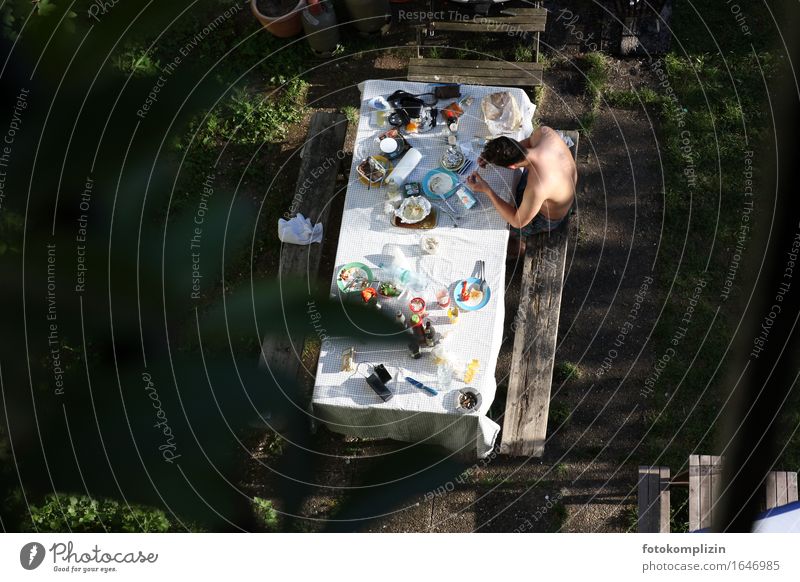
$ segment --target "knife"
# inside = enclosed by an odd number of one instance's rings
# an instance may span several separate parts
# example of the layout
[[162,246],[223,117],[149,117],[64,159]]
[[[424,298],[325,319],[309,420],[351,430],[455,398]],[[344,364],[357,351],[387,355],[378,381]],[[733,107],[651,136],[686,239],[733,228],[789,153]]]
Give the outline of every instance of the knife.
[[450,218],[452,222],[452,226],[455,228],[459,227],[458,226],[458,222],[461,218],[456,216],[455,215],[442,207],[438,205],[434,205],[435,207]]
[[434,389],[425,385],[422,383],[410,377],[406,377],[406,380],[411,384],[416,387],[426,391],[432,395],[438,395],[438,392]]

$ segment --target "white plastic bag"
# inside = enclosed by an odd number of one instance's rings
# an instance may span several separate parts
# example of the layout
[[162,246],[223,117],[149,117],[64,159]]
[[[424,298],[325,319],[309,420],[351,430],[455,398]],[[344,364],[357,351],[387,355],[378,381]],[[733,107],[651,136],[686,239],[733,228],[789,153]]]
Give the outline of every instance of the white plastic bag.
[[481,108],[483,113],[483,117],[491,135],[495,136],[503,134],[511,134],[517,132],[521,125],[522,121],[522,117],[519,106],[511,93],[507,92],[497,92],[483,97],[481,104]]
[[323,225],[320,223],[313,225],[309,219],[299,213],[289,220],[281,219],[278,220],[278,236],[281,241],[285,243],[301,245],[307,245],[321,242],[322,238]]

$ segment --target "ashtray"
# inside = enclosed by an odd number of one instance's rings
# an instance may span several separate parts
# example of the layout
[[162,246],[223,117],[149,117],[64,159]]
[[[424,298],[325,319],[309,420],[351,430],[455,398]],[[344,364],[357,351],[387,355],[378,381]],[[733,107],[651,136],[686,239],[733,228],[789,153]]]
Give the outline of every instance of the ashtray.
[[457,402],[457,411],[463,413],[469,413],[478,410],[482,403],[482,398],[480,393],[471,388],[467,387],[458,391]]

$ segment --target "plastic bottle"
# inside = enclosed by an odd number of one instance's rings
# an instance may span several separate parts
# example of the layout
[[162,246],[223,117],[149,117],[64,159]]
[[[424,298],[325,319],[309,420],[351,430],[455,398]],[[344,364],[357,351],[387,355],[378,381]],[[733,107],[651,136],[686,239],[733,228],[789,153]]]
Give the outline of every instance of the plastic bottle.
[[364,34],[370,34],[378,32],[385,24],[391,11],[388,0],[344,0],[354,25],[358,31]]
[[459,308],[454,304],[450,306],[447,312],[448,319],[452,325],[458,322],[459,314]]
[[389,264],[380,263],[379,268],[386,273],[391,280],[397,285],[417,291],[423,291],[427,285],[427,279],[423,274],[412,271],[406,257],[398,247],[392,248],[392,258]]

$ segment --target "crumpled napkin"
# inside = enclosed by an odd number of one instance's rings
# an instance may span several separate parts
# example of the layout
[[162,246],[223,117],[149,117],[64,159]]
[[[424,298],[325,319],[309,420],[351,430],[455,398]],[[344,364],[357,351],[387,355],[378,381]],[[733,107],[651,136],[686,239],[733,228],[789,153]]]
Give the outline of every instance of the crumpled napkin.
[[570,136],[566,135],[563,131],[559,130],[556,130],[558,134],[568,147],[570,148],[574,146],[574,141]]
[[278,220],[278,236],[281,241],[285,243],[301,245],[307,245],[321,242],[323,233],[323,226],[320,222],[315,225],[309,219],[299,213],[289,220],[281,219]]

